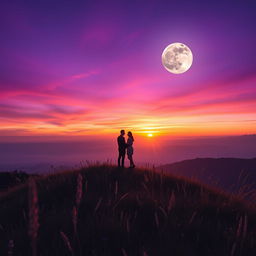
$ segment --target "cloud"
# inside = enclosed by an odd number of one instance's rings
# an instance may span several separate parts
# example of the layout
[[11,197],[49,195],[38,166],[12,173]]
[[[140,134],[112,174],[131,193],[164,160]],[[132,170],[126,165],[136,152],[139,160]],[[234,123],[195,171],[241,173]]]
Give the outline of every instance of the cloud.
[[[255,82],[254,78],[248,79],[246,78],[238,82],[217,84],[213,82],[203,86],[192,89],[179,94],[165,95],[162,90],[156,90],[166,81],[154,75],[144,76],[132,76],[121,80],[112,85],[98,87],[99,80],[103,73],[92,74],[82,73],[58,82],[58,86],[46,86],[45,92],[40,92],[27,90],[5,92],[9,97],[3,97],[0,106],[0,113],[1,123],[8,127],[17,128],[26,125],[33,132],[67,133],[71,134],[97,132],[108,132],[124,127],[141,131],[149,128],[160,131],[167,131],[177,126],[193,126],[195,122],[207,125],[214,123],[209,120],[210,116],[218,115],[218,119],[214,119],[215,123],[222,122],[228,124],[221,118],[227,115],[233,120],[237,120],[236,114],[251,115],[255,114],[255,90],[252,86]],[[78,86],[76,82],[85,82],[84,86]]]

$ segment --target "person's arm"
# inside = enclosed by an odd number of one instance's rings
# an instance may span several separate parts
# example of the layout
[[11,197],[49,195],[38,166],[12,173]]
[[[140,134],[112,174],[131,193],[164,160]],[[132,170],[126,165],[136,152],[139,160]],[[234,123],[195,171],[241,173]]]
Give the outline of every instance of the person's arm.
[[125,138],[123,137],[121,141],[122,147],[126,148],[127,147],[127,143],[125,142]]
[[120,148],[125,147],[125,139],[122,137],[118,137],[118,145]]

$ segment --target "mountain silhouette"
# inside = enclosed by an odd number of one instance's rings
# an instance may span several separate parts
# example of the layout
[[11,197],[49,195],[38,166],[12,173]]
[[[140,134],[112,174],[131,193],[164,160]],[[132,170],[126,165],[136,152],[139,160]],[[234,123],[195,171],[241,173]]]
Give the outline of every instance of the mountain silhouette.
[[250,197],[254,197],[256,186],[256,158],[249,159],[231,158],[198,158],[196,159],[186,160],[170,164],[160,166],[159,169],[172,174],[186,177],[191,178],[212,186],[216,186],[227,191],[238,194],[247,198]]

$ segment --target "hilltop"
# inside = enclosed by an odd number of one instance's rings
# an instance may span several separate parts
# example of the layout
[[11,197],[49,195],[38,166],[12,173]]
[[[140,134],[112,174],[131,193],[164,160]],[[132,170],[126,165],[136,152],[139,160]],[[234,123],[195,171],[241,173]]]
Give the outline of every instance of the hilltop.
[[0,192],[3,191],[7,190],[18,185],[25,183],[29,178],[30,177],[35,177],[39,175],[33,174],[27,174],[26,172],[15,170],[16,171],[8,172],[0,172]]
[[[0,196],[0,255],[7,255],[8,250],[13,255],[31,255],[31,245],[35,247],[35,240],[38,255],[89,255],[130,256],[188,255],[192,256],[209,255],[248,255],[256,255],[256,211],[254,207],[232,196],[189,180],[145,169],[119,169],[113,166],[105,165],[93,166],[32,179],[27,183],[14,188]],[[30,206],[27,205],[30,197]]]

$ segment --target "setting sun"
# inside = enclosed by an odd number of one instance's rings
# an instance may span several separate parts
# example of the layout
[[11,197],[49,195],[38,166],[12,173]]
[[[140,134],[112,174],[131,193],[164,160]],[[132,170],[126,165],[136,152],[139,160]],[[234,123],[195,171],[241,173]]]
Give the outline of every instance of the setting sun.
[[149,137],[153,137],[153,134],[150,133],[146,135]]

